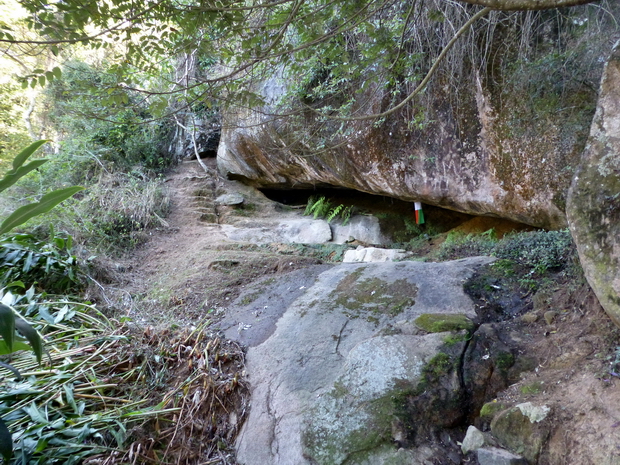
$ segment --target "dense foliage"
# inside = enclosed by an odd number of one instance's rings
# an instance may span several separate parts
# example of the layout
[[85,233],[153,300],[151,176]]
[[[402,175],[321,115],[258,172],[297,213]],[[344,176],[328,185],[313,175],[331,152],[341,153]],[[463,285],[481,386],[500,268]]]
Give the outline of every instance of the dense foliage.
[[4,288],[15,286],[18,282],[20,287],[28,288],[35,286],[50,293],[59,294],[79,290],[82,284],[77,257],[71,254],[72,242],[70,237],[66,238],[55,236],[51,242],[37,240],[34,236],[27,234],[16,234],[0,237],[0,287]]

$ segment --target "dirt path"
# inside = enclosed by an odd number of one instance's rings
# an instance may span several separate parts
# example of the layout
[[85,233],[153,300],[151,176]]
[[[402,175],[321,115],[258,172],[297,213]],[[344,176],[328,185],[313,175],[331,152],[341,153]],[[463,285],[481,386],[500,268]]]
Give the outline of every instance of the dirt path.
[[[293,255],[287,246],[260,246],[228,240],[222,229],[222,224],[251,224],[257,217],[262,222],[276,221],[284,216],[302,216],[297,211],[278,211],[278,206],[257,191],[234,181],[223,180],[217,173],[214,159],[207,159],[208,171],[204,171],[196,161],[187,161],[180,164],[167,176],[165,184],[170,197],[171,213],[166,219],[168,227],[152,232],[150,240],[129,256],[125,279],[127,291],[133,296],[128,315],[142,324],[191,324],[206,315],[221,314],[248,283],[268,275],[290,271],[319,261],[313,258]],[[215,200],[219,195],[241,192],[245,199],[243,207],[216,206]]]

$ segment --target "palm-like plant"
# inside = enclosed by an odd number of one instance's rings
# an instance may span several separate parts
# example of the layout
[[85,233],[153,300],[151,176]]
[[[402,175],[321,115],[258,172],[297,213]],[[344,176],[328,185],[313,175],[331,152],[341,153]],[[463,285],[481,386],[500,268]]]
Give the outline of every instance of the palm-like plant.
[[[0,307],[0,355],[9,355],[18,350],[32,349],[39,363],[41,362],[43,351],[43,340],[39,333],[13,308],[2,303]],[[5,234],[36,216],[49,212],[52,208],[84,188],[77,186],[72,186],[47,193],[38,201],[27,204],[17,209],[6,217],[0,225],[0,235]],[[9,188],[21,178],[44,164],[47,160],[43,158],[34,160],[26,163],[30,156],[48,141],[42,140],[32,144],[19,153],[13,160],[12,169],[0,179],[0,193]],[[8,464],[12,456],[12,439],[11,434],[4,422],[0,418],[0,454]],[[0,365],[12,371],[18,378],[21,376],[18,370],[7,363],[0,361]]]

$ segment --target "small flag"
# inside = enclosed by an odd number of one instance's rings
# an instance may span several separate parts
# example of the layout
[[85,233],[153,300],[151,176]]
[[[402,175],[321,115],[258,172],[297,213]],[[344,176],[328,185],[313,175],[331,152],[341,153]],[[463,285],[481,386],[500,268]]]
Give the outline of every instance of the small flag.
[[416,224],[424,224],[424,215],[422,210],[422,206],[421,202],[416,202],[414,203],[415,207],[415,214]]

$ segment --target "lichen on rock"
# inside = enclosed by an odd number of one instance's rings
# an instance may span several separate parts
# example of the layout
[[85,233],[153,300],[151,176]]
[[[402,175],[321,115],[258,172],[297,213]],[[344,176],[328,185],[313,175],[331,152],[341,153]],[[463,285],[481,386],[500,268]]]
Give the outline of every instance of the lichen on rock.
[[620,41],[615,46],[606,66],[601,84],[599,100],[588,143],[583,155],[581,164],[575,175],[568,197],[567,212],[571,233],[576,244],[582,266],[587,279],[604,309],[616,324],[620,327]]

